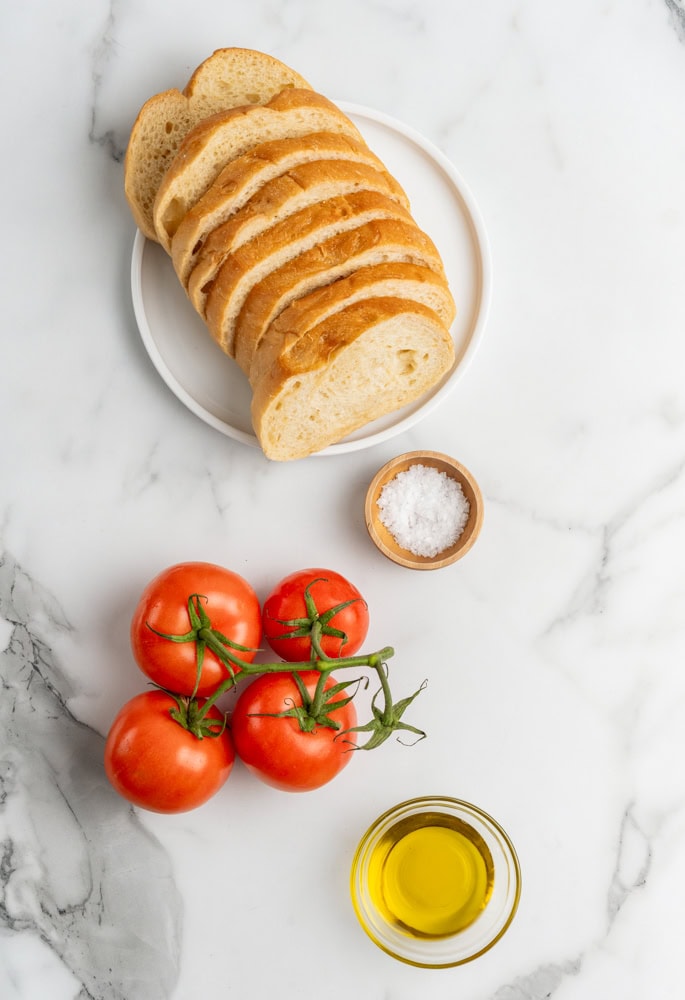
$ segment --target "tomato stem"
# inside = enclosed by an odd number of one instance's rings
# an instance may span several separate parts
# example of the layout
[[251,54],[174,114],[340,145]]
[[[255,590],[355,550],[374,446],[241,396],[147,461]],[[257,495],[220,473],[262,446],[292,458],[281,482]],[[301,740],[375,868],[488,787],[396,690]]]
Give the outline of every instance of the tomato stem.
[[[346,640],[346,635],[328,624],[333,615],[353,601],[348,601],[319,615],[308,587],[305,596],[308,618],[279,622],[297,630],[296,634],[310,637],[311,658],[307,661],[294,662],[284,661],[260,663],[248,662],[240,657],[239,652],[257,652],[232,641],[213,627],[202,602],[207,599],[197,593],[189,596],[187,604],[191,630],[181,635],[167,635],[147,626],[160,637],[179,643],[196,642],[197,674],[195,689],[189,699],[173,695],[177,705],[171,714],[176,721],[199,738],[220,735],[222,725],[215,719],[209,719],[208,714],[217,701],[241,679],[269,673],[288,673],[292,675],[300,691],[303,703],[279,714],[297,717],[302,731],[311,732],[317,725],[338,726],[330,719],[330,712],[337,707],[348,703],[354,695],[347,695],[339,701],[333,700],[354,682],[344,681],[326,690],[326,682],[331,672],[362,667],[376,671],[381,686],[372,699],[371,707],[373,717],[369,722],[337,734],[342,737],[347,733],[370,733],[369,738],[361,749],[373,749],[398,730],[409,731],[421,740],[426,733],[402,721],[403,713],[424,688],[425,683],[410,696],[393,704],[386,663],[395,653],[390,645],[371,653],[330,658],[322,649],[323,635],[336,635]],[[206,648],[226,667],[228,676],[201,705],[195,698]],[[313,696],[309,696],[299,676],[300,672],[318,670],[319,675]],[[382,696],[382,708],[375,703]]]
[[281,661],[269,663],[249,663],[242,660],[234,653],[224,650],[225,655],[236,669],[221,684],[208,698],[201,712],[205,715],[217,700],[241,679],[266,673],[295,673],[299,671],[319,670],[324,677],[333,669],[337,670],[358,667],[368,667],[376,669],[378,664],[384,663],[394,655],[394,649],[388,646],[370,654],[360,654],[336,659],[328,658],[317,660],[294,662]]
[[313,698],[309,707],[309,714],[315,719],[321,712],[325,698],[325,686],[330,670],[321,670],[317,682]]
[[381,718],[381,722],[385,725],[390,724],[392,719],[392,711],[393,705],[392,696],[388,680],[387,673],[382,663],[375,666],[376,672],[379,678],[384,699],[384,708]]

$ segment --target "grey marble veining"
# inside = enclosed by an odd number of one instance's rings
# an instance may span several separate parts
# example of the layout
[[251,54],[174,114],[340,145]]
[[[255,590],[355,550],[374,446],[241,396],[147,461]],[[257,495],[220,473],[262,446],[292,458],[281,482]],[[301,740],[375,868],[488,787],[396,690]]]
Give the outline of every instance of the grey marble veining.
[[676,29],[681,40],[685,43],[685,6],[682,0],[663,0],[672,16],[673,22]]
[[103,147],[111,158],[117,163],[123,162],[127,141],[127,135],[121,133],[114,127],[102,122],[101,101],[101,93],[106,83],[108,67],[116,57],[117,49],[117,17],[121,7],[117,0],[112,0],[102,31],[101,37],[92,43],[91,68],[91,79],[92,77],[89,141]]
[[605,933],[582,953],[552,964],[547,963],[522,976],[518,977],[511,983],[499,988],[489,1000],[548,1000],[556,995],[568,978],[579,976],[585,964],[602,951],[611,949],[611,935],[614,924],[621,907],[631,898],[632,894],[645,886],[648,877],[652,854],[651,845],[637,825],[630,806],[624,815],[618,840],[616,865],[607,894],[607,917]]
[[[43,949],[49,949],[81,986],[80,996],[94,1000],[159,1000],[169,996],[177,977],[183,906],[174,881],[170,858],[103,778],[103,737],[74,718],[68,705],[72,690],[41,634],[40,622],[48,622],[50,630],[69,628],[57,603],[4,552],[0,562],[0,618],[12,628],[8,644],[0,654],[2,743],[0,750],[0,925],[8,932],[29,941],[37,962]],[[22,996],[21,981],[27,969],[15,968],[17,996]]]

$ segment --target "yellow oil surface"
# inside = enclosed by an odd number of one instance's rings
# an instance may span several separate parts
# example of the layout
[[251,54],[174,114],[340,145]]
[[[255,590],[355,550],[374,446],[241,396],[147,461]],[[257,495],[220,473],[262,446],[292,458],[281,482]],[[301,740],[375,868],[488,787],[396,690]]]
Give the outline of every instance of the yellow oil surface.
[[477,918],[489,900],[493,888],[494,868],[489,849],[477,831],[460,820],[442,813],[424,813],[398,822],[384,836],[374,850],[369,865],[369,890],[375,904],[388,922],[417,937],[445,937],[463,930]]

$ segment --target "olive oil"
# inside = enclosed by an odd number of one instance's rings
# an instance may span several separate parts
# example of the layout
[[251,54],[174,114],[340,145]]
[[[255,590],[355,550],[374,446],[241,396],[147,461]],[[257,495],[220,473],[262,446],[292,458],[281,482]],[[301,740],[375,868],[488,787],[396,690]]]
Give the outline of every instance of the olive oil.
[[492,892],[494,877],[494,863],[487,845],[478,832],[460,819],[441,812],[424,812],[400,820],[387,831],[373,849],[368,868],[368,889],[374,903],[387,922],[410,936],[425,938],[439,938],[454,935],[474,922],[486,905]]

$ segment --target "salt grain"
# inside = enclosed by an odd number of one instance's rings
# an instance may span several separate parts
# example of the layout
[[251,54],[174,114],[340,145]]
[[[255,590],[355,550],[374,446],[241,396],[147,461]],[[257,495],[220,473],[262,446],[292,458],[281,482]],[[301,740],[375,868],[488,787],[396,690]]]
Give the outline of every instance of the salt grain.
[[380,512],[380,520],[401,547],[419,556],[434,557],[455,543],[463,531],[469,516],[470,505],[459,483],[446,474],[433,467],[416,463],[396,476],[384,486],[377,501]]

